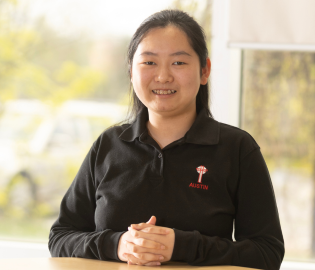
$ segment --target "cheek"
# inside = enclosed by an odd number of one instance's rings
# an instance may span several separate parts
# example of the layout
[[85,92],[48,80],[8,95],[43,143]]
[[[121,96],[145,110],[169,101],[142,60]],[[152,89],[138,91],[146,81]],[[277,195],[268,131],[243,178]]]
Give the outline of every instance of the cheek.
[[189,69],[183,73],[178,77],[180,81],[180,84],[185,88],[189,88],[192,92],[196,92],[199,90],[201,78],[200,77],[200,73],[194,69]]
[[136,69],[133,69],[132,78],[133,78],[132,82],[134,90],[137,96],[141,101],[142,103],[146,104],[146,101],[150,94],[150,84],[152,76],[151,77],[151,72],[147,69],[137,67]]
[[139,67],[135,69],[133,73],[133,82],[137,84],[138,86],[142,85],[145,86],[152,78],[152,71],[151,71],[148,69]]

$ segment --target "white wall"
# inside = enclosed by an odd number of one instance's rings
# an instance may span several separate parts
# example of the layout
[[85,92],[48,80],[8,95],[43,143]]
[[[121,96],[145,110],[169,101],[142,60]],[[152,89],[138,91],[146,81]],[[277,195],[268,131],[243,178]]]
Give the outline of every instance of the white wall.
[[237,48],[228,48],[228,29],[229,7],[229,0],[213,0],[212,25],[212,32],[211,57],[212,67],[210,81],[211,79],[211,110],[215,119],[221,122],[239,127],[240,98],[241,60],[241,49]]
[[43,243],[18,242],[14,241],[0,241],[0,259],[3,258],[47,258],[51,257],[48,249],[48,245]]
[[[231,47],[228,42],[229,10],[231,0],[213,0],[212,15],[212,37],[211,60],[212,64],[211,79],[211,110],[215,119],[224,123],[239,127],[240,121],[240,102],[241,80],[241,56],[242,44],[238,47],[235,46]],[[284,261],[281,267],[281,270],[300,270],[315,269],[315,263],[305,263]],[[270,49],[268,46],[263,49]],[[282,49],[287,49],[284,45]],[[251,49],[255,49],[255,47],[251,47]]]

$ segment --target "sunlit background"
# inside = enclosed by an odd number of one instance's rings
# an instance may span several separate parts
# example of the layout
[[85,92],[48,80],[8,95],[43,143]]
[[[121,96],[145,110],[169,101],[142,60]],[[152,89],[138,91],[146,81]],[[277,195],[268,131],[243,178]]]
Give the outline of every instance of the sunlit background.
[[[0,0],[0,238],[5,241],[12,240],[47,243],[49,230],[59,211],[60,201],[70,184],[93,141],[109,126],[125,118],[129,99],[129,80],[127,75],[126,54],[128,42],[139,24],[152,13],[167,8],[179,8],[191,14],[204,28],[208,38],[208,47],[211,52],[211,42],[212,0],[162,0],[158,1],[136,0]],[[285,259],[311,261],[315,252],[315,224],[313,218],[315,207],[314,199],[315,159],[315,52],[304,52],[243,49],[241,53],[241,74],[239,80],[240,87],[239,120],[236,125],[250,133],[260,146],[270,172],[273,183],[286,246]]]

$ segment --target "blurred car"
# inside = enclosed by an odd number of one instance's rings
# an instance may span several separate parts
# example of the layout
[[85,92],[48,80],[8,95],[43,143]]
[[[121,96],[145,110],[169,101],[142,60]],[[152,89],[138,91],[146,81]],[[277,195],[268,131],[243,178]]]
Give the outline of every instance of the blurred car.
[[59,211],[60,200],[74,177],[93,142],[107,127],[124,119],[127,109],[126,107],[112,103],[85,101],[68,101],[58,108],[53,108],[37,100],[15,100],[4,104],[0,120],[0,211],[13,216],[26,216],[32,214],[41,216],[48,215],[53,215]]

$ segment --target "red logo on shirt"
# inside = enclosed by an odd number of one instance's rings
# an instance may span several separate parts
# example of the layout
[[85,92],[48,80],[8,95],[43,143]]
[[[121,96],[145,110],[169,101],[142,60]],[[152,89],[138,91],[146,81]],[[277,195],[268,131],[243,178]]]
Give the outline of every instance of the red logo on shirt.
[[191,183],[189,186],[189,187],[205,189],[208,190],[208,185],[202,185],[201,183],[202,179],[202,175],[206,173],[208,171],[205,166],[200,166],[196,168],[197,172],[199,173],[198,184],[194,183]]

